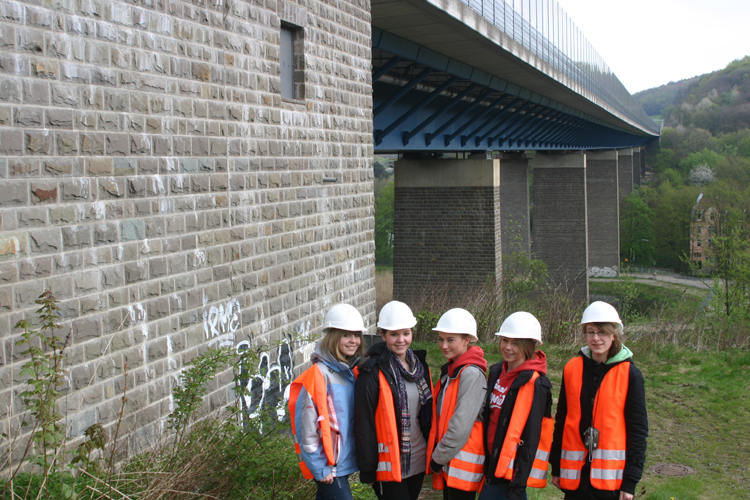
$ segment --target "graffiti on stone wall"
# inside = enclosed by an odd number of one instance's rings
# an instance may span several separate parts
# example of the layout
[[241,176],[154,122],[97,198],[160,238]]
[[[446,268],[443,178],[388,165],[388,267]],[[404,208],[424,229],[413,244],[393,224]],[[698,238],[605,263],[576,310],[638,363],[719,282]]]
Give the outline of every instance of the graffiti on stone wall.
[[235,333],[239,328],[241,324],[240,309],[240,304],[236,299],[232,299],[223,304],[216,306],[211,306],[208,310],[203,312],[203,321],[205,337],[209,342],[209,347],[231,347],[235,345]]
[[[285,417],[287,404],[289,397],[289,387],[294,377],[294,357],[293,346],[297,346],[302,353],[305,361],[309,360],[309,356],[315,346],[309,335],[310,323],[309,321],[294,329],[294,333],[269,352],[262,352],[257,356],[257,367],[240,367],[239,384],[246,389],[245,393],[241,398],[241,407],[244,413],[251,419],[257,418],[264,412],[275,412],[277,419],[281,420]],[[239,353],[251,348],[251,341],[243,341],[236,345]]]

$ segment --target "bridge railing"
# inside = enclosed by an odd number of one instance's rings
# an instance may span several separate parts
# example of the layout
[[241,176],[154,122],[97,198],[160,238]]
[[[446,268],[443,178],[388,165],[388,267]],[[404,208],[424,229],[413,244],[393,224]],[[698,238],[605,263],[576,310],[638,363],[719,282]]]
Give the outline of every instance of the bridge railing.
[[506,34],[585,90],[600,99],[606,104],[651,132],[658,134],[660,128],[652,120],[622,84],[594,48],[555,0],[462,0],[486,19],[491,22]]

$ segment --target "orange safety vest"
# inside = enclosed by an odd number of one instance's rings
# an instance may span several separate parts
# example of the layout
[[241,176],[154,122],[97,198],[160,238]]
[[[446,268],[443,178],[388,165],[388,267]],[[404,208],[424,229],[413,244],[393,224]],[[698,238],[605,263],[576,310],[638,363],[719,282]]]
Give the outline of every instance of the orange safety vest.
[[[591,483],[594,488],[607,491],[618,491],[622,483],[626,457],[626,430],[624,410],[629,384],[630,362],[622,362],[608,371],[604,377],[595,398],[592,426],[599,430],[598,447],[589,458],[591,462]],[[580,399],[583,375],[583,358],[578,356],[567,363],[564,372],[564,378],[566,386],[567,412],[564,426],[560,468],[560,487],[567,490],[575,490],[580,486],[581,473],[588,451],[582,440],[580,433],[581,408]]]
[[[450,462],[443,468],[442,472],[433,474],[433,487],[438,490],[443,490],[445,486],[465,491],[479,491],[483,483],[485,454],[483,439],[483,423],[475,420],[468,441]],[[436,405],[437,397],[433,397],[433,424],[431,428],[428,444],[427,463],[430,463],[434,447],[440,442],[446,431],[450,420],[455,410],[457,400],[459,383],[461,374],[466,367],[464,367],[455,378],[455,382],[448,385],[442,403],[442,414],[437,418]],[[441,381],[435,386],[434,395],[438,395],[440,391]]]
[[314,477],[302,458],[300,446],[297,439],[295,422],[296,410],[300,392],[303,387],[311,397],[312,401],[316,408],[319,416],[318,420],[323,448],[329,465],[335,465],[335,461],[333,449],[327,400],[327,388],[324,378],[318,366],[314,365],[303,373],[290,384],[289,410],[295,448],[298,458],[298,462],[303,475],[307,479],[313,479]]
[[[495,473],[495,477],[513,480],[514,463],[518,446],[522,444],[521,435],[526,425],[533,401],[535,380],[539,377],[539,373],[535,371],[530,380],[519,389],[508,428],[499,457]],[[537,488],[544,488],[547,484],[547,474],[554,427],[554,420],[549,417],[543,417],[540,439],[533,464],[527,480],[527,486]]]
[[396,421],[396,416],[393,399],[393,395],[388,382],[383,373],[379,370],[379,399],[375,414],[375,426],[378,450],[378,464],[376,472],[376,481],[383,482],[389,481],[400,482],[402,478],[400,459],[400,443]]

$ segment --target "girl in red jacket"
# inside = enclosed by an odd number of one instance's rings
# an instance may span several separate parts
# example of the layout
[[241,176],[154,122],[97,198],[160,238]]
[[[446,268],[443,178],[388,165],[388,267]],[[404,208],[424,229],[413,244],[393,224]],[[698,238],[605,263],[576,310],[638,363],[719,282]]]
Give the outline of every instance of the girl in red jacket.
[[500,337],[500,350],[504,361],[491,366],[488,382],[488,391],[483,414],[485,429],[486,462],[485,483],[479,500],[527,500],[526,487],[546,487],[547,468],[554,424],[551,415],[551,385],[546,376],[547,370],[546,355],[534,347],[542,344],[540,323],[531,313],[517,312],[509,316],[495,335]]

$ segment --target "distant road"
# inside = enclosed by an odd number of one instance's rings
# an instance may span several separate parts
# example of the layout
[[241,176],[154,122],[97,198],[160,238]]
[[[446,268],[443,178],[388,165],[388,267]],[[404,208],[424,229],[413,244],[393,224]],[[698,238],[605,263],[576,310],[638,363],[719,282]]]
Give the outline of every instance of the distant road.
[[[630,276],[634,278],[639,282],[643,283],[654,282],[661,282],[670,283],[702,289],[709,289],[713,287],[712,279],[706,278],[702,280],[698,278],[680,275],[675,273],[666,272],[661,270],[654,272],[638,272],[622,273],[623,276]],[[607,281],[612,278],[590,278],[591,281]]]

